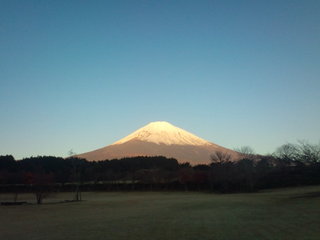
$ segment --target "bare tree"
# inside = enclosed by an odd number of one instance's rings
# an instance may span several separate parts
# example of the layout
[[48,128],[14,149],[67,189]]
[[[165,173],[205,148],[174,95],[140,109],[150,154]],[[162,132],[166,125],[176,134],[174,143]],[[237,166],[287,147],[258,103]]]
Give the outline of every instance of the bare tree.
[[231,161],[231,155],[225,152],[217,151],[211,155],[211,168],[209,176],[209,182],[212,190],[217,189],[227,192],[229,188],[229,183],[230,179],[234,176],[233,171],[234,166],[234,162]]
[[219,151],[215,151],[211,156],[211,162],[214,163],[222,163],[229,162],[231,159],[231,155],[226,152]]
[[297,145],[298,151],[299,160],[303,162],[320,162],[320,145],[310,144],[310,143],[306,141],[301,140],[299,141],[298,142],[298,147]]
[[43,200],[43,199],[48,197],[52,191],[51,186],[53,183],[53,177],[51,174],[47,174],[43,172],[40,172],[33,174],[33,183],[32,185],[35,197],[36,197],[37,204],[42,204]]
[[274,156],[285,160],[290,160],[297,161],[299,158],[299,149],[297,145],[295,144],[287,143],[277,148],[274,154]]
[[254,155],[255,153],[254,149],[249,146],[242,146],[242,147],[234,149],[236,151],[243,154],[250,155]]
[[310,162],[308,163],[315,162],[320,162],[320,145],[312,144],[306,141],[300,140],[299,139],[298,144],[296,144],[288,143],[281,146],[275,151],[274,156],[288,161],[293,161]]
[[258,159],[258,155],[256,155],[254,149],[249,146],[242,146],[242,147],[234,149],[236,151],[241,154],[241,159],[257,160]]
[[69,152],[69,159],[71,160],[72,166],[72,178],[76,185],[75,192],[74,200],[77,201],[81,201],[82,199],[81,188],[80,190],[81,182],[81,174],[82,168],[81,163],[81,159],[80,159],[76,157],[72,157],[76,155],[76,153],[71,149]]

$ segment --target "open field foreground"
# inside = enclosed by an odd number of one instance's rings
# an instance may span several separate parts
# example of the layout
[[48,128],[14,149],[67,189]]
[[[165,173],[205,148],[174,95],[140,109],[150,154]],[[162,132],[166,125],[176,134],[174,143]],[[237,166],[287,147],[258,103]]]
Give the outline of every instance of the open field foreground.
[[[298,239],[320,239],[320,186],[274,190],[251,194],[229,194],[225,195],[189,192],[143,192],[115,193],[93,192],[83,193],[84,202],[54,203],[54,201],[71,198],[70,193],[57,194],[49,199],[44,201],[43,205],[30,204],[17,206],[0,206],[0,239],[10,240],[26,239],[30,240],[41,239],[72,239],[76,240],[85,239],[106,239],[110,240],[115,239],[210,239],[215,240],[232,239],[268,239],[272,240],[283,239],[293,240]],[[20,195],[18,200],[21,201],[34,196],[28,195]],[[8,199],[10,195],[0,194],[0,201]]]

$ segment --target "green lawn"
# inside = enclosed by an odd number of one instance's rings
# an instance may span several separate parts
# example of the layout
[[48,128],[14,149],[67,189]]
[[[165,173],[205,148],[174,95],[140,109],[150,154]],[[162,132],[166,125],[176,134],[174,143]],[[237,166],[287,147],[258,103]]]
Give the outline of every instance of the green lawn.
[[[229,194],[225,195],[204,193],[184,192],[165,193],[161,192],[97,193],[83,193],[84,201],[79,202],[54,204],[54,201],[61,199],[72,199],[71,194],[58,194],[45,201],[43,205],[32,204],[19,206],[0,206],[0,240],[23,239],[29,240],[36,239],[42,240],[61,239],[79,240],[84,239],[96,240],[103,239],[109,240],[116,239],[149,239],[173,239],[177,240],[190,239],[200,240],[213,239],[248,240],[271,239],[269,240],[284,239],[292,240],[297,239],[320,239],[320,186],[299,188],[291,188],[251,194]],[[21,195],[18,200],[29,199],[31,195]],[[0,201],[13,196],[1,194]]]

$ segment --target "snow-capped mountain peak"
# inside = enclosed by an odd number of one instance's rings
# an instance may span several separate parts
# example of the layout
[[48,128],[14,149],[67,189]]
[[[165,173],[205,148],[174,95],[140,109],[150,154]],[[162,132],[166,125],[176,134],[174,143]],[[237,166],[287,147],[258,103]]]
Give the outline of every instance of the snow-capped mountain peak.
[[225,153],[231,156],[233,161],[237,161],[240,157],[239,153],[202,139],[190,133],[167,122],[159,121],[161,122],[152,122],[132,133],[126,137],[110,145],[88,152],[77,155],[77,157],[84,158],[90,161],[96,161],[110,159],[118,159],[126,157],[147,156],[163,156],[176,159],[181,163],[188,162],[193,165],[200,164],[210,164],[211,155],[217,152]]
[[136,140],[154,143],[158,144],[173,145],[194,145],[198,146],[203,145],[211,145],[211,143],[192,134],[165,121],[158,121],[156,122],[152,122],[141,128],[124,138],[116,142],[112,145],[122,144],[132,140]]

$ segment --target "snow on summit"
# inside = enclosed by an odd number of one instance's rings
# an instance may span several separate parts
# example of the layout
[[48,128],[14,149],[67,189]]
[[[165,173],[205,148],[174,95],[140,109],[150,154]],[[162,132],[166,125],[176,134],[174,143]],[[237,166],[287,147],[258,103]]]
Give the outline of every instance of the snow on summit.
[[210,145],[211,143],[192,134],[165,121],[159,121],[155,122],[152,122],[141,128],[124,138],[116,142],[112,145],[122,144],[129,141],[133,140],[137,140],[154,143],[158,144],[173,145],[194,145],[198,146],[203,145]]

